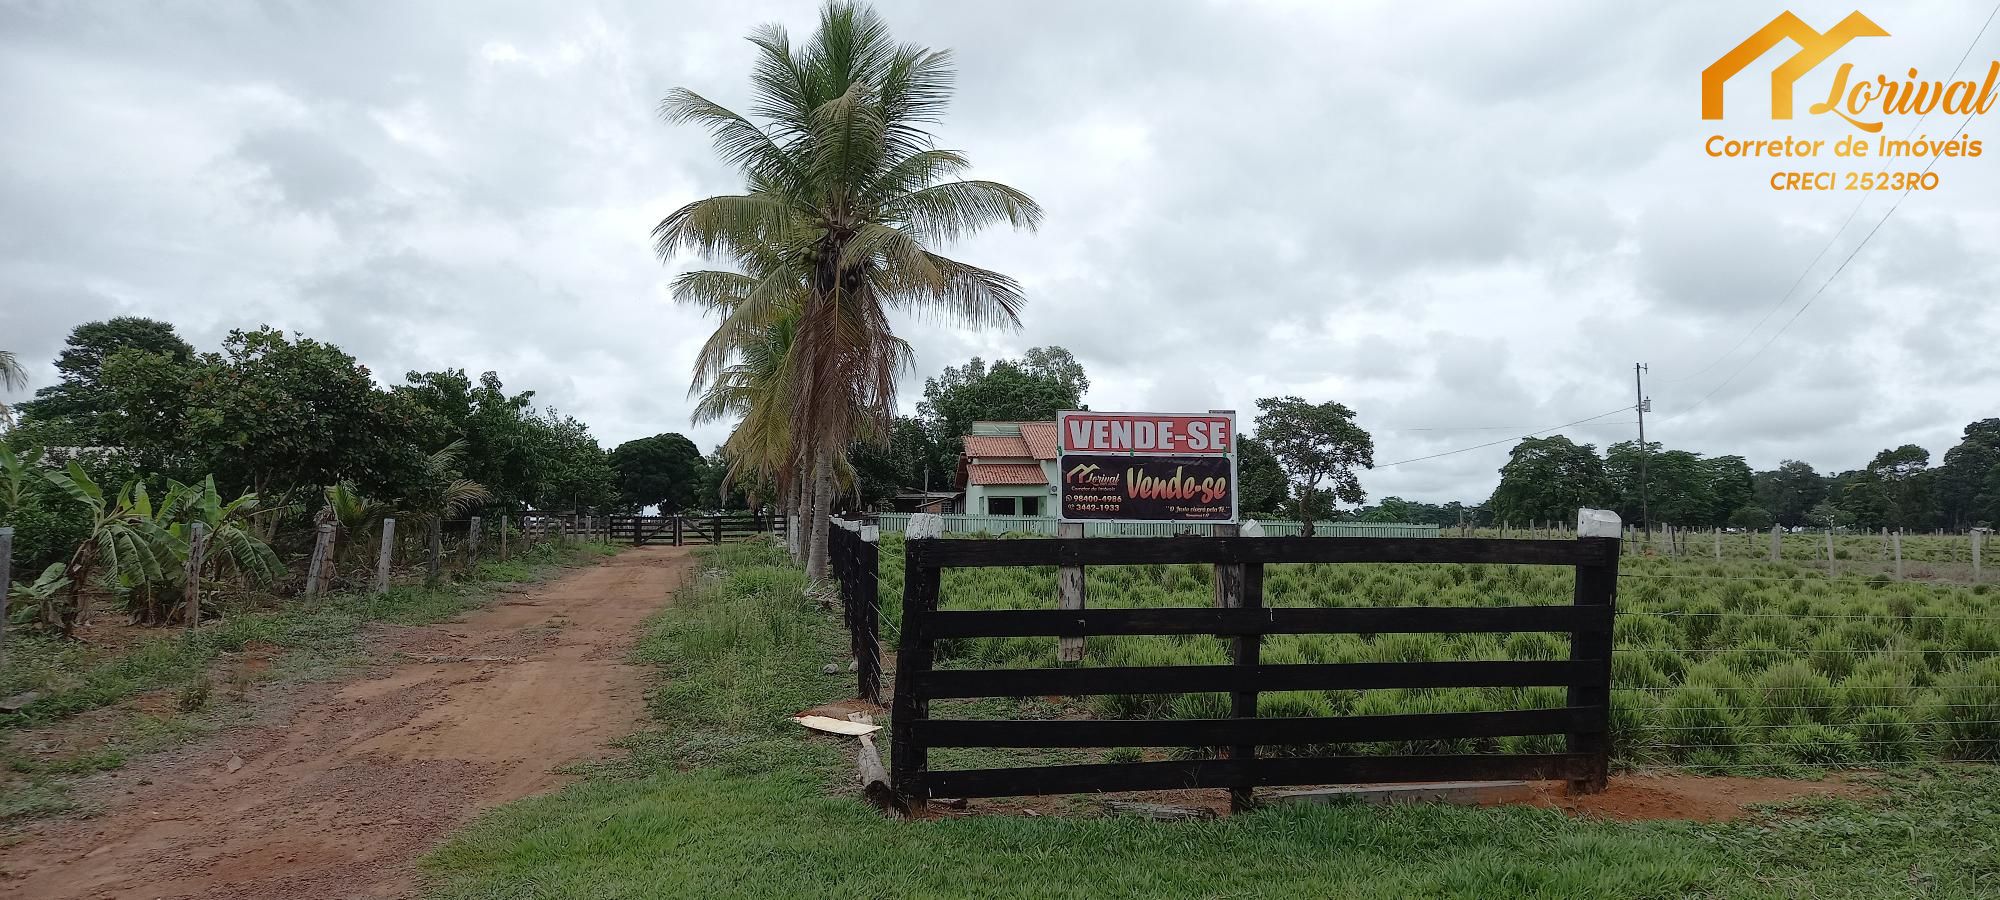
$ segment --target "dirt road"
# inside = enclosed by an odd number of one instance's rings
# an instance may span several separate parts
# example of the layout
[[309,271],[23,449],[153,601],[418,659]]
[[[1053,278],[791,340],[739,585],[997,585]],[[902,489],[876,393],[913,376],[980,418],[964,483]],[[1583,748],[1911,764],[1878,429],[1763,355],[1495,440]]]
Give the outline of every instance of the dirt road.
[[605,743],[632,731],[644,713],[640,671],[624,662],[644,619],[667,600],[691,563],[683,548],[644,548],[520,591],[455,623],[396,631],[383,637],[390,662],[358,679],[306,686],[266,720],[134,767],[118,778],[131,793],[107,797],[104,816],[49,824],[25,842],[0,850],[0,894],[12,898],[305,898],[405,896],[413,888],[413,860],[483,809],[560,785],[557,766],[605,755]]

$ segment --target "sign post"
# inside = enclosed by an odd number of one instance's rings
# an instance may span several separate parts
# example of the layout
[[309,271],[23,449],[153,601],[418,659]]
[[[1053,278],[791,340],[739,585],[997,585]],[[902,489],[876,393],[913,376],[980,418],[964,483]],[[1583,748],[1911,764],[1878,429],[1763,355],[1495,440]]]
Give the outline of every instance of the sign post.
[[1232,524],[1238,521],[1236,422],[1233,410],[1198,414],[1110,413],[1083,411],[1058,412],[1059,452],[1058,519],[1062,522],[1147,522]]

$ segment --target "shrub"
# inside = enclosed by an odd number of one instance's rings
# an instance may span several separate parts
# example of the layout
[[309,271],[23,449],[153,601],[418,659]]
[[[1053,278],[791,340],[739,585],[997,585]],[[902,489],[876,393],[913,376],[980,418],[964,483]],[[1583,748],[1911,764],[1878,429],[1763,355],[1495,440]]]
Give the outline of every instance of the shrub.
[[1762,721],[1768,724],[1825,723],[1835,718],[1840,706],[1830,681],[1805,663],[1791,662],[1772,667],[1757,677],[1754,683]]
[[1698,686],[1685,686],[1667,693],[1659,706],[1660,738],[1671,756],[1686,759],[1703,750],[1726,755],[1727,750],[1741,743],[1741,724],[1720,693],[1710,688]]

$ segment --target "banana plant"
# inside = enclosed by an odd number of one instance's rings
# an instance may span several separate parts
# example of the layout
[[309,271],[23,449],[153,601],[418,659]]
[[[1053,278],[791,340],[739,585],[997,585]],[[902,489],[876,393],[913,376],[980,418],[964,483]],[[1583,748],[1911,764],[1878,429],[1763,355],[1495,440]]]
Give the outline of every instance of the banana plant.
[[31,621],[49,604],[57,602],[57,597],[71,582],[64,576],[65,562],[52,563],[33,581],[13,585],[9,593],[12,604],[9,617],[20,623]]
[[156,587],[166,586],[170,597],[180,597],[185,591],[186,564],[197,525],[202,529],[204,546],[199,582],[212,584],[232,576],[251,586],[269,585],[286,574],[281,559],[261,537],[254,520],[261,511],[258,495],[248,491],[232,501],[224,502],[211,475],[195,486],[169,480],[169,490],[153,517],[168,537],[174,563],[157,582],[141,583],[127,596],[136,619],[149,624],[169,624],[184,607],[179,603],[155,604]]
[[62,472],[44,473],[47,479],[85,511],[90,529],[62,572],[67,581],[67,603],[52,599],[41,604],[41,620],[47,628],[73,638],[75,626],[89,618],[89,590],[95,575],[104,574],[115,584],[132,584],[164,579],[177,560],[173,535],[156,520],[150,498],[141,482],[128,482],[114,495],[107,495],[75,461],[70,461]]
[[18,452],[0,442],[0,519],[4,519],[11,511],[19,507],[24,498],[26,487],[35,472],[42,452],[41,448],[28,448]]

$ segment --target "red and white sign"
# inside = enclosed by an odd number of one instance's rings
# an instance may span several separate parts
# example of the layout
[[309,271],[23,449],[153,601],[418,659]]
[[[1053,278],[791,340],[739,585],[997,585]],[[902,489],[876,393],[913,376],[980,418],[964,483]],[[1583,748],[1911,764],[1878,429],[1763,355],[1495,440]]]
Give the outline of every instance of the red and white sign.
[[1232,413],[1216,413],[1197,415],[1065,411],[1057,413],[1062,453],[1126,453],[1150,455],[1231,454],[1234,449],[1235,419]]

